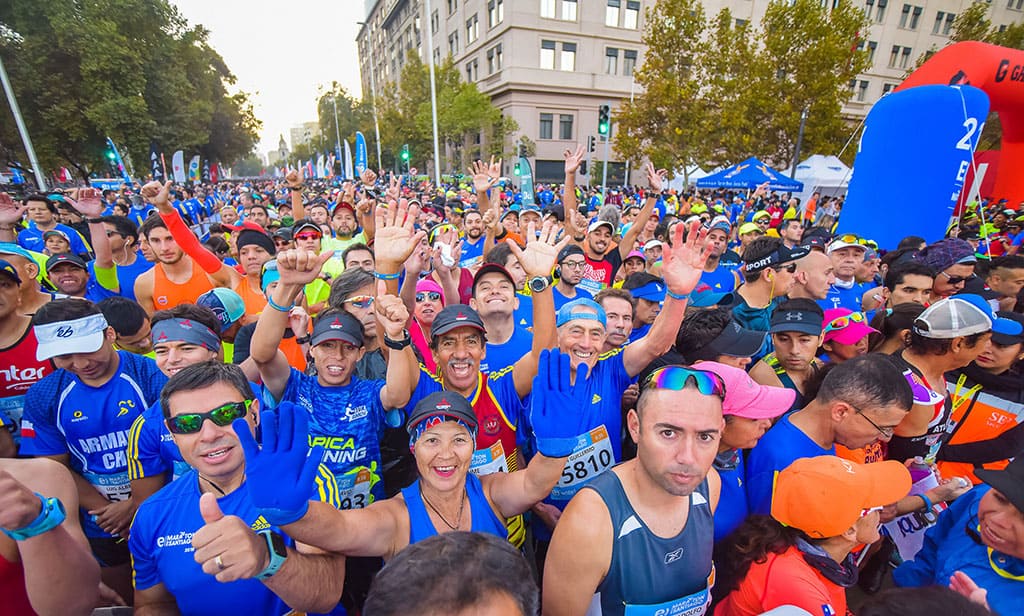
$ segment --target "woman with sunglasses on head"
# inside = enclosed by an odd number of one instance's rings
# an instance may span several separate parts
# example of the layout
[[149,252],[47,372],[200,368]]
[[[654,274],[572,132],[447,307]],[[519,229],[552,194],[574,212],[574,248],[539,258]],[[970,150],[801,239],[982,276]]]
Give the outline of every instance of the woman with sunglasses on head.
[[844,308],[833,308],[825,311],[822,349],[826,352],[821,358],[825,361],[833,363],[839,363],[868,353],[868,335],[878,332],[868,325],[864,312],[854,312]]
[[429,347],[430,332],[435,317],[445,305],[445,295],[440,285],[432,279],[426,278],[417,281],[415,285],[414,310],[409,329],[413,344],[421,363],[432,373],[436,373],[437,367]]
[[722,552],[724,557],[717,559],[719,570],[715,593],[721,600],[714,609],[715,616],[754,616],[782,606],[794,606],[815,614],[847,614],[846,589],[857,583],[858,570],[851,552],[857,545],[878,541],[879,512],[883,506],[901,499],[911,488],[909,472],[902,464],[892,461],[861,465],[831,455],[798,459],[778,474],[770,516],[752,516],[724,541]]

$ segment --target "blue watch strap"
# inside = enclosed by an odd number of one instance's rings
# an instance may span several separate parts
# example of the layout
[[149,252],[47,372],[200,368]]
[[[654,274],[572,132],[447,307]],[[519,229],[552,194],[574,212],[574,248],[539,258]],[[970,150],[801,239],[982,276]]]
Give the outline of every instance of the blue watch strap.
[[265,529],[258,533],[265,541],[267,545],[269,557],[269,564],[265,569],[255,576],[257,580],[263,580],[269,578],[278,572],[284,563],[287,557],[287,551],[282,537],[270,529]]
[[43,534],[60,525],[66,519],[66,511],[61,501],[55,497],[45,497],[38,493],[34,493],[41,501],[41,510],[37,518],[27,525],[21,528],[12,530],[4,528],[0,528],[3,533],[16,541],[20,541]]

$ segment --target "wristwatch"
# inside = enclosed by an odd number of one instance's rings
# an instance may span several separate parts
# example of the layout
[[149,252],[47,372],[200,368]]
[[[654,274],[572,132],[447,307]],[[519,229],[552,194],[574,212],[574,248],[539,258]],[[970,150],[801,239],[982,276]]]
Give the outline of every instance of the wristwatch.
[[532,293],[540,293],[549,287],[550,283],[549,279],[546,277],[538,276],[530,279],[529,278],[528,285]]
[[404,338],[399,340],[393,340],[385,334],[383,338],[385,346],[394,350],[402,350],[411,345],[411,337],[408,331],[404,331]]
[[287,558],[287,550],[282,536],[269,529],[266,529],[258,533],[266,542],[270,559],[268,566],[261,572],[254,577],[260,580],[266,579],[277,573]]

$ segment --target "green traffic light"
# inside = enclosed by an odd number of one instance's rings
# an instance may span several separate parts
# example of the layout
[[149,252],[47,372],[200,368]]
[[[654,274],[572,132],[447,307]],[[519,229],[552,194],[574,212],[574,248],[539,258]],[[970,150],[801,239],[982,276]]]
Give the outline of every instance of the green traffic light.
[[107,152],[107,156],[110,160],[114,160],[116,157],[115,153],[113,151],[109,151]]
[[521,171],[520,164],[516,163],[514,167],[514,174],[515,176],[519,176],[521,175]]
[[603,135],[608,133],[608,124],[606,123],[600,123],[599,126],[599,133]]

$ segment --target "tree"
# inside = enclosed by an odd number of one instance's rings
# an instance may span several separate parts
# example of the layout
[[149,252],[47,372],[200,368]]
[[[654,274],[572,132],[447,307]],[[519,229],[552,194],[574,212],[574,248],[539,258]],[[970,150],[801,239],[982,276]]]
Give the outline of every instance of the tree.
[[[126,157],[147,161],[151,142],[166,152],[181,149],[200,152],[206,159],[231,161],[252,151],[260,125],[245,94],[226,92],[235,80],[222,59],[208,44],[208,32],[201,26],[190,27],[168,0],[46,0],[10,0],[0,4],[0,48],[42,167],[72,166],[85,176],[95,169],[106,173],[105,138],[112,137]],[[0,145],[6,155],[24,160],[11,116],[4,113],[0,122]]]

